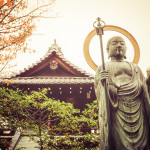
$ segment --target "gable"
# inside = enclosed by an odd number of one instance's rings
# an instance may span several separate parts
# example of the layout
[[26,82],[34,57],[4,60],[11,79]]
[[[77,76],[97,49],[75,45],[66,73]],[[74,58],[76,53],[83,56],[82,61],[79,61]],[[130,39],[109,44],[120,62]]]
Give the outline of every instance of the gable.
[[48,51],[44,56],[43,58],[39,58],[41,59],[35,63],[34,63],[30,66],[21,71],[20,69],[19,73],[13,74],[14,75],[10,78],[19,77],[55,77],[93,77],[93,75],[86,73],[87,72],[79,68],[73,64],[64,57],[60,47],[56,44],[56,40],[52,45],[48,50]]
[[53,52],[51,55],[38,64],[34,66],[28,70],[20,74],[19,77],[27,77],[44,76],[42,77],[47,76],[49,76],[64,77],[62,76],[67,77],[85,77],[87,76],[82,73],[78,71],[72,67],[59,57],[56,53],[57,52]]

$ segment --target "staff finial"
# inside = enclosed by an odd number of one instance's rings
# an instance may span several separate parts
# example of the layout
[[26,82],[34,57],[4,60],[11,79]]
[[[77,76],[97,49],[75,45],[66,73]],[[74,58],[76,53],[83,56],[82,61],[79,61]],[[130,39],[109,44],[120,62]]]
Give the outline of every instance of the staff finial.
[[103,34],[103,29],[106,25],[104,21],[103,22],[99,16],[93,24],[93,27],[96,29],[97,35],[103,35],[104,33]]

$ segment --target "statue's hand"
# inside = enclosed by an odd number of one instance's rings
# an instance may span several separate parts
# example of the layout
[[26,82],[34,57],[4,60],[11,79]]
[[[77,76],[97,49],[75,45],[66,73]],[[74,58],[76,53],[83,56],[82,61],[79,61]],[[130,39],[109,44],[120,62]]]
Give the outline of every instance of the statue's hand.
[[102,83],[103,84],[105,80],[109,77],[109,72],[105,70],[101,70],[103,71],[100,71],[99,76],[100,74],[100,80]]

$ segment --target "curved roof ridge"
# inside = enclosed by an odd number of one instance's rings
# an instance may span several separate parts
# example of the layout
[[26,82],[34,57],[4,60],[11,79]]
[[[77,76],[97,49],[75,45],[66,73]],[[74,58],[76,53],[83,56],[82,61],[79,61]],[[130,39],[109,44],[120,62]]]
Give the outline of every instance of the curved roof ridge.
[[90,77],[93,77],[93,75],[89,73],[88,73],[84,70],[80,68],[72,63],[66,58],[64,56],[61,50],[61,47],[58,46],[58,44],[56,44],[56,40],[53,41],[55,42],[51,45],[52,46],[48,48],[48,50],[44,56],[35,62],[30,65],[29,65],[25,68],[22,70],[18,70],[20,71],[16,73],[11,76],[10,78],[15,77],[18,75],[19,75],[24,72],[30,69],[40,63],[44,60],[50,55],[54,52],[56,52],[57,55],[64,61],[72,67],[78,71]]

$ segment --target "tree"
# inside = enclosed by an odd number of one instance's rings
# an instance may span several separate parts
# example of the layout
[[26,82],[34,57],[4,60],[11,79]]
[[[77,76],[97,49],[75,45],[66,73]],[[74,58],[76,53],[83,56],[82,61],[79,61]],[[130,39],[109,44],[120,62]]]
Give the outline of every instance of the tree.
[[[37,7],[36,3],[30,4],[32,3],[27,0],[1,0],[0,3],[0,64],[1,70],[0,68],[1,75],[4,68],[9,65],[8,64],[10,60],[14,59],[19,52],[23,52],[30,51],[32,50],[28,49],[27,50],[27,46],[26,39],[32,35],[32,33],[36,26],[35,27],[35,23],[33,20],[38,18],[40,17],[44,17],[45,13],[51,10],[51,6],[54,2],[56,0],[42,0],[42,3],[37,3],[39,4]],[[8,66],[10,67],[12,67],[13,66]]]
[[[24,102],[26,94],[21,91],[22,90],[16,89],[17,90],[10,89],[3,87],[4,88],[0,88],[0,134],[3,134],[3,131],[10,131],[12,135],[16,130],[17,129],[21,127],[22,128],[26,128],[28,127],[26,123],[23,122],[23,118],[25,118],[25,116],[24,109],[29,106],[27,105],[22,105],[22,102]],[[1,138],[0,141],[0,147],[2,150],[9,149],[7,148],[11,145],[11,141],[9,139]]]
[[32,139],[39,143],[39,146],[40,150],[47,149],[49,149],[50,145],[54,148],[55,147],[54,140],[50,140],[50,136],[55,137],[53,136],[68,135],[75,135],[80,133],[80,127],[79,122],[77,119],[77,115],[75,118],[75,114],[81,112],[77,109],[74,109],[72,104],[70,103],[60,102],[59,100],[51,99],[53,98],[49,98],[45,95],[48,93],[48,89],[43,89],[40,91],[32,91],[31,94],[27,95],[24,101],[23,105],[29,103],[29,105],[28,109],[26,109],[27,118],[30,125],[30,130],[31,128],[34,134],[31,135]]
[[98,130],[98,109],[97,100],[94,100],[92,103],[88,104],[86,104],[86,108],[81,112],[81,116],[83,120],[83,126],[85,127],[89,127],[94,129],[92,130]]
[[[5,130],[4,122],[7,122],[7,129],[14,130],[20,127],[27,132],[26,133],[27,135],[30,130],[30,136],[32,140],[39,144],[39,149],[43,150],[44,149],[51,149],[55,150],[60,149],[77,150],[75,149],[82,150],[86,150],[98,147],[99,137],[97,133],[85,132],[84,133],[82,129],[86,127],[91,128],[98,126],[97,109],[97,104],[95,100],[92,104],[88,104],[86,109],[80,114],[80,110],[74,108],[72,104],[46,97],[50,89],[43,89],[39,91],[33,91],[29,94],[20,90],[14,90],[5,88],[1,88],[0,93],[0,115],[2,122],[0,122],[0,129]],[[6,141],[1,141],[1,146],[3,142],[3,146],[8,145]]]
[[3,124],[6,124],[8,129],[12,130],[16,130],[17,128],[21,126],[21,124],[24,125],[21,122],[22,120],[25,116],[24,109],[29,106],[27,105],[22,105],[22,102],[23,104],[26,96],[26,93],[24,93],[20,90],[18,89],[14,90],[12,89],[8,89],[4,87],[2,88],[0,88],[0,122],[0,129],[5,129],[5,125],[4,127]]
[[32,91],[31,94],[26,96],[24,103],[30,103],[30,104],[26,112],[29,120],[30,120],[29,124],[31,130],[32,129],[33,130],[33,134],[31,134],[32,140],[35,140],[39,145],[40,150],[47,149],[51,149],[55,150],[60,149],[76,150],[77,149],[79,150],[90,149],[91,147],[96,148],[98,145],[99,136],[95,133],[88,133],[82,132],[82,128],[88,127],[90,128],[94,127],[98,127],[98,117],[97,113],[98,109],[96,100],[92,104],[88,104],[86,109],[82,112],[82,115],[80,115],[80,110],[74,108],[72,104],[50,98],[47,97],[48,89],[42,89],[42,90],[38,92],[36,91]]

